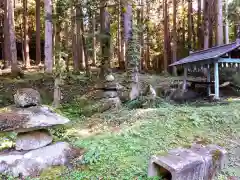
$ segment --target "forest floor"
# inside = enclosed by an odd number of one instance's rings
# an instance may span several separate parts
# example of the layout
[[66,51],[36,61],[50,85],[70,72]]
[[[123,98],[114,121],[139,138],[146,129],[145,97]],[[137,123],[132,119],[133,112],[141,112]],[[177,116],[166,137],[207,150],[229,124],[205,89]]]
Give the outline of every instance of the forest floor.
[[[88,117],[82,116],[81,106],[76,101],[77,97],[82,95],[95,83],[94,80],[89,81],[82,76],[74,76],[63,88],[63,92],[65,92],[63,108],[59,108],[57,111],[71,119],[71,124],[63,128],[57,129],[51,129],[56,141],[63,140],[70,142],[77,147],[84,147],[86,152],[81,160],[74,162],[74,168],[70,170],[60,167],[52,168],[44,171],[39,179],[43,180],[58,179],[68,179],[72,180],[87,179],[116,179],[120,180],[137,179],[147,179],[147,171],[148,161],[151,155],[162,153],[176,147],[188,147],[195,141],[199,141],[204,143],[214,143],[223,146],[228,150],[230,157],[228,166],[218,177],[219,180],[227,180],[232,176],[240,177],[240,103],[236,102],[229,102],[229,104],[219,105],[196,106],[189,104],[176,105],[161,101],[157,106],[140,109],[131,109],[126,106],[118,110],[111,110]],[[0,106],[3,107],[12,103],[12,97],[13,93],[17,88],[24,87],[32,87],[39,90],[43,98],[43,102],[47,104],[51,103],[52,91],[52,78],[39,74],[30,74],[23,80],[19,80],[1,79],[0,88]],[[142,75],[144,80],[164,86],[172,82],[174,78],[146,75]],[[117,75],[119,79],[122,75]]]

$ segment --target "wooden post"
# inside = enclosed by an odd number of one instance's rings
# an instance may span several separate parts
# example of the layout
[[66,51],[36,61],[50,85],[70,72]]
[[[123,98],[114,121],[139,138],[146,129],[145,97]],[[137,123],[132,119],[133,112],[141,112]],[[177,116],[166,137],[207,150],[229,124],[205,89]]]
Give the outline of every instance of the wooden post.
[[183,86],[183,90],[186,90],[187,80],[187,68],[188,67],[184,66],[184,73]]
[[207,82],[209,83],[208,86],[208,90],[207,88],[208,93],[209,97],[211,93],[211,83],[210,85],[211,79],[210,66],[208,63],[207,72]]
[[214,62],[214,71],[215,85],[215,99],[219,99],[219,72],[218,61]]

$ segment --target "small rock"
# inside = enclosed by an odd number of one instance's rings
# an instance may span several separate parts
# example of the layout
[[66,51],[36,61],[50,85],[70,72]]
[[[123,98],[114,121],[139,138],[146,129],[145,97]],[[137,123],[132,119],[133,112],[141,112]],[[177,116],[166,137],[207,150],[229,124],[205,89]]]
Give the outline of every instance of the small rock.
[[105,78],[105,79],[107,82],[111,82],[115,80],[114,76],[111,74],[109,76],[108,74]]
[[34,131],[25,133],[18,133],[16,143],[16,150],[31,150],[40,148],[45,146],[51,143],[53,139],[51,135],[48,130],[38,130]]
[[52,111],[52,110],[45,106],[33,106],[35,107],[23,108],[18,108],[12,107],[12,108],[9,112],[3,113],[0,114],[0,130],[3,131],[8,132],[6,131],[26,132],[31,131],[39,129],[43,129],[47,127],[51,127],[57,125],[62,125],[68,123],[70,120]]
[[26,107],[40,105],[41,101],[40,93],[37,91],[33,89],[29,88],[25,88],[17,90],[16,94],[14,96],[14,101],[16,106],[19,107]]

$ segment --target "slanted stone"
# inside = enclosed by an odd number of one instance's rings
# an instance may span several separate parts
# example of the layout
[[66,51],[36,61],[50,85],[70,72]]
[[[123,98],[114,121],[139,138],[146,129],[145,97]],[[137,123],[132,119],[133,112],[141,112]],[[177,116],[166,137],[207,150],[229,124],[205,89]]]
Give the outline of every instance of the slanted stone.
[[115,90],[116,91],[124,89],[124,87],[118,83],[116,82],[106,82],[104,85],[104,89],[107,90]]
[[10,111],[5,113],[1,113],[0,116],[0,130],[5,132],[9,131],[22,132],[26,132],[35,130],[40,129],[44,129],[48,127],[56,126],[57,125],[61,125],[65,124],[69,122],[69,119],[66,118],[54,112],[49,108],[46,106],[32,106],[34,107],[24,108],[18,108],[12,107]]
[[15,152],[9,152],[4,154],[0,154],[0,173],[6,173],[15,177],[17,177],[21,176],[26,177],[28,176],[33,177],[38,175],[42,172],[41,171],[52,166],[55,166],[68,165],[72,159],[79,157],[83,154],[83,150],[81,149],[74,149],[70,144],[63,142],[60,142],[47,146],[34,150],[26,152],[19,153]]
[[118,95],[117,91],[104,91],[103,96],[105,98],[114,98],[118,96]]
[[[187,149],[179,148],[169,151],[166,155],[160,156],[152,156],[149,162],[148,177],[162,176],[164,178],[175,180],[200,180],[198,179],[205,180],[214,179],[216,172],[220,171],[224,166],[226,154],[226,151],[222,148],[218,146],[212,145],[204,146],[200,146],[194,145],[191,149]],[[214,158],[214,153],[217,153],[217,158]]]
[[40,93],[37,91],[33,89],[29,88],[24,88],[17,90],[16,94],[14,94],[14,101],[16,106],[19,107],[26,107],[40,105],[41,101]]
[[51,135],[48,130],[38,130],[34,131],[22,133],[18,133],[17,135],[16,144],[16,150],[32,150],[40,148],[45,146],[51,143],[53,139]]

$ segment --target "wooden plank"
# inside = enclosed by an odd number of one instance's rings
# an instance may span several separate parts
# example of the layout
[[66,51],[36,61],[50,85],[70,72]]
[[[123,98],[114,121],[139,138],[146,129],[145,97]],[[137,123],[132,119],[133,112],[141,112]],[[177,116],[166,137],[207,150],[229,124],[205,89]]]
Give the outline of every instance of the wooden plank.
[[[208,83],[211,82],[211,77],[210,68],[208,65],[207,72],[207,81]],[[209,83],[208,85],[207,92],[210,97],[211,91],[211,87]]]
[[217,61],[219,62],[232,63],[240,63],[240,58],[221,58]]
[[219,99],[219,68],[218,61],[214,62],[214,72],[215,86],[215,99]]

